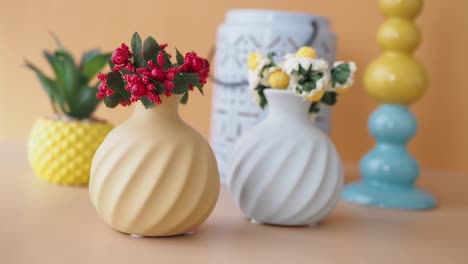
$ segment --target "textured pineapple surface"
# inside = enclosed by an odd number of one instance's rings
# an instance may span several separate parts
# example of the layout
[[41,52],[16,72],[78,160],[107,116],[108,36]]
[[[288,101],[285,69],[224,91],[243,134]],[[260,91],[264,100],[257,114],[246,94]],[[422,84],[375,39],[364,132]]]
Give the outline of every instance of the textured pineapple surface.
[[33,170],[40,178],[57,184],[68,185],[83,185],[88,184],[90,175],[90,168],[94,154],[101,143],[113,127],[112,125],[108,123],[81,121],[64,121],[41,117],[34,122],[28,145],[28,157]]

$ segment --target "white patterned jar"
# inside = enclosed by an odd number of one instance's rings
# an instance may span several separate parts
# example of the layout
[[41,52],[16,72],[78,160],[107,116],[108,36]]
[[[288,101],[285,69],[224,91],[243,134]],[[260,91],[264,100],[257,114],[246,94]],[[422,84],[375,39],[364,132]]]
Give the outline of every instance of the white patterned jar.
[[287,90],[280,90],[266,89],[265,93],[270,107],[266,119],[245,133],[236,143],[227,172],[227,185],[234,200],[243,213],[254,221],[269,224],[294,226],[299,225],[312,225],[317,223],[327,216],[337,202],[343,186],[344,176],[342,162],[330,138],[318,128],[309,118],[308,112],[309,102]]
[[[247,70],[246,61],[249,53],[253,51],[260,51],[266,54],[272,50],[277,54],[276,58],[281,59],[287,53],[291,53],[303,46],[311,46],[316,50],[319,57],[326,59],[330,63],[335,60],[336,41],[335,35],[330,29],[329,21],[324,17],[303,13],[263,10],[238,9],[229,11],[226,16],[225,21],[218,29],[216,49],[213,103],[211,133],[211,142],[217,159],[221,177],[223,182],[225,181],[227,164],[232,152],[234,145],[243,132],[260,122],[264,117],[264,113],[255,104],[248,91]],[[330,110],[324,106],[316,121],[318,127],[328,134],[330,125]]]

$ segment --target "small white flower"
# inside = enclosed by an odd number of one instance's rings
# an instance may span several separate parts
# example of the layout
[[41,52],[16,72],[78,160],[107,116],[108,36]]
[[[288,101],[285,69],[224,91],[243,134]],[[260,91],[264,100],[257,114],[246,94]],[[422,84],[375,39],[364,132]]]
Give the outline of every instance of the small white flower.
[[248,74],[249,90],[254,90],[260,83],[260,79],[259,75],[252,71],[248,71]]
[[257,58],[258,63],[259,62],[257,67],[255,68],[254,72],[258,74],[260,74],[262,70],[265,66],[266,65],[270,63],[271,61],[268,59],[269,58],[262,55],[261,57]]
[[299,71],[299,65],[306,70],[310,68],[314,71],[326,71],[328,68],[328,62],[322,59],[302,58],[297,57],[293,54],[288,54],[286,55],[285,56],[285,60],[282,68],[285,73],[290,74],[296,71]]
[[300,79],[304,77],[300,75],[299,74],[299,73],[295,71],[290,76],[290,81],[288,89],[292,90],[293,91],[297,94],[306,99],[307,99],[316,95],[319,93],[321,93],[329,87],[330,75],[329,70],[325,70],[320,72],[323,74],[323,77],[316,81],[316,88],[311,90],[312,91],[307,91],[303,90],[301,85],[299,83]]

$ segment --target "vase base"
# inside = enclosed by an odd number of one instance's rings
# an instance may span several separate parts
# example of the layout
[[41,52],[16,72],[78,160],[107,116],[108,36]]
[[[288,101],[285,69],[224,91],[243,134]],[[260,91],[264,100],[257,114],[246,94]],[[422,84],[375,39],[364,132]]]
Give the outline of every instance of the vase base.
[[259,221],[254,219],[250,219],[250,222],[253,224],[263,225],[267,225],[283,227],[310,227],[319,226],[320,224],[320,222],[318,222],[310,224],[285,224],[271,223],[267,223]]
[[351,184],[345,187],[341,195],[344,200],[358,204],[376,207],[387,208],[411,210],[428,209],[436,207],[436,202],[433,196],[425,191],[414,187],[412,188],[389,185],[370,184],[365,182],[360,181]]
[[134,234],[129,234],[131,237],[136,238],[144,238],[142,237],[151,238],[159,238],[170,237],[185,236],[189,236],[194,234],[194,231],[190,231],[180,234],[164,236],[145,236]]

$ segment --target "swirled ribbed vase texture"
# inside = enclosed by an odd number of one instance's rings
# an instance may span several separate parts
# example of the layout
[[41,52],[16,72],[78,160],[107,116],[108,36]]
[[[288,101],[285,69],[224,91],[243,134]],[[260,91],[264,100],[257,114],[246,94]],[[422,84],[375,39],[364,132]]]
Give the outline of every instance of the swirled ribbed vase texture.
[[125,233],[143,236],[168,236],[181,234],[192,231],[205,221],[215,206],[219,193],[219,177],[215,158],[211,148],[203,137],[180,118],[177,109],[180,97],[174,95],[161,104],[147,110],[138,104],[135,113],[126,121],[111,131],[97,151],[91,168],[90,197],[93,204],[104,221],[115,229]]
[[327,216],[336,203],[343,186],[344,177],[342,163],[334,146],[329,137],[318,129],[308,116],[308,109],[310,103],[295,95],[289,91],[269,89],[265,91],[268,100],[269,110],[267,118],[258,125],[244,134],[237,142],[228,172],[228,185],[231,194],[240,209],[250,218],[261,223],[281,225],[311,225],[317,223]]

